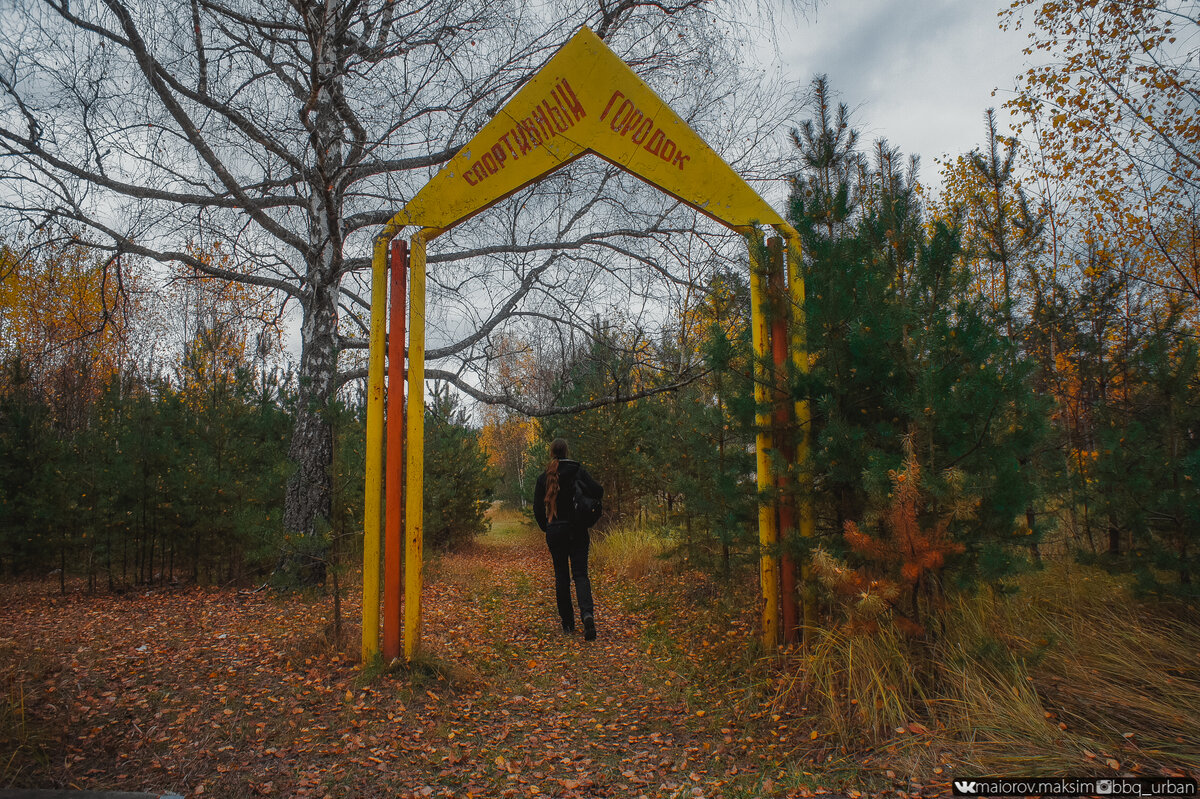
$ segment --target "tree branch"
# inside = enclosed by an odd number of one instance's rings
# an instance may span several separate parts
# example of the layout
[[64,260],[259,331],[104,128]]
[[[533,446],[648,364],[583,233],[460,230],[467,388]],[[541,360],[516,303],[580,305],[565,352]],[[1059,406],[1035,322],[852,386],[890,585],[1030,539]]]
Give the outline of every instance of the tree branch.
[[[638,391],[622,396],[607,396],[571,405],[552,405],[540,406],[529,403],[510,393],[491,393],[483,391],[464,381],[460,375],[439,369],[425,369],[426,380],[443,380],[477,401],[489,405],[501,405],[529,417],[539,418],[551,416],[573,414],[605,406],[624,403],[679,390],[709,374],[707,369],[668,385]],[[358,369],[338,374],[337,383],[339,388],[349,382],[367,377],[367,369]]]

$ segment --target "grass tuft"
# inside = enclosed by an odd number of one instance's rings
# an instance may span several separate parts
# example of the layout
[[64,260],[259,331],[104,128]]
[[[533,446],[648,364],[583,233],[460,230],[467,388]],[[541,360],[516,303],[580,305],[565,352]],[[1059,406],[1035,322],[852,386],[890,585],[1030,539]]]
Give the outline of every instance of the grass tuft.
[[593,559],[598,567],[635,581],[663,570],[666,564],[662,556],[667,550],[669,543],[667,535],[661,531],[653,528],[624,527],[613,530],[596,537],[593,541],[591,549]]
[[789,654],[790,663],[778,685],[772,708],[777,713],[799,702],[821,719],[821,732],[845,746],[864,741],[877,745],[892,737],[895,730],[917,720],[916,707],[922,705],[925,698],[922,683],[912,665],[905,640],[895,628],[884,627],[868,635],[834,629],[817,630],[810,651]]
[[1008,598],[985,596],[960,600],[951,612],[953,636],[947,636],[942,653],[948,686],[963,703],[962,726],[995,730],[991,740],[976,740],[974,750],[979,761],[1007,767],[1031,762],[1062,772],[1086,760],[1151,763],[1160,766],[1200,767],[1200,625],[1162,605],[1142,605],[1134,599],[1124,581],[1096,570],[1060,567],[1026,577],[1018,594]]

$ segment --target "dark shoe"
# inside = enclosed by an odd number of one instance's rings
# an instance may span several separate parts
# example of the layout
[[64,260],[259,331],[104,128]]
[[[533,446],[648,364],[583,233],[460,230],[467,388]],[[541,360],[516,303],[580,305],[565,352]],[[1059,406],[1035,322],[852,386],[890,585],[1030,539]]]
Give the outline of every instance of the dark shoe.
[[564,623],[562,626],[562,630],[564,634],[574,634],[576,629],[573,623],[568,624]]
[[583,617],[584,635],[585,640],[591,641],[596,639],[596,629],[594,619],[594,617],[590,614]]

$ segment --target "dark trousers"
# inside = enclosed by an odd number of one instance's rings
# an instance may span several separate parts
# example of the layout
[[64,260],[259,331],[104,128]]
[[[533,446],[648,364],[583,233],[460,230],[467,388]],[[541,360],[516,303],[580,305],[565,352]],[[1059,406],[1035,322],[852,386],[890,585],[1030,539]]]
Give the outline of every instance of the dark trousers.
[[555,588],[557,607],[564,627],[574,628],[575,624],[570,588],[573,578],[581,617],[592,615],[594,610],[590,580],[588,574],[589,531],[572,524],[550,523],[546,535],[546,541],[552,557],[555,575]]

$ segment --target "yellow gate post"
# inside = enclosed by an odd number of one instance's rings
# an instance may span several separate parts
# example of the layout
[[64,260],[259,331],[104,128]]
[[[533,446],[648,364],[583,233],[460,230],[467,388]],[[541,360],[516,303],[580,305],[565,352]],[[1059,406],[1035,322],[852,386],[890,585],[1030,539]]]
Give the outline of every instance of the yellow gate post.
[[758,501],[758,518],[760,549],[760,583],[763,597],[762,616],[762,632],[764,649],[769,652],[776,651],[779,634],[779,581],[778,564],[775,552],[778,537],[774,505],[767,500],[766,494],[774,484],[771,453],[773,444],[770,432],[771,416],[767,406],[770,396],[770,384],[767,363],[769,357],[767,321],[765,311],[767,301],[764,281],[763,236],[757,229],[751,229],[746,235],[749,253],[754,385],[756,440],[756,462]]
[[382,453],[384,398],[384,359],[385,315],[387,292],[387,270],[386,255],[390,236],[383,234],[375,239],[372,262],[367,408],[364,499],[364,516],[362,660],[364,665],[379,653],[379,587],[381,524]]
[[[799,375],[809,374],[806,326],[805,301],[805,287],[801,270],[801,246],[797,232],[793,229],[782,231],[787,242],[788,279],[792,310],[790,344],[794,368]],[[814,534],[815,517],[813,503],[813,484],[810,458],[811,446],[811,409],[807,398],[795,401],[794,418],[798,428],[795,459],[798,488],[799,533],[802,539],[811,539]],[[801,567],[801,588],[802,610],[801,645],[808,647],[817,621],[816,608],[816,589],[811,570],[810,559],[806,557]]]

